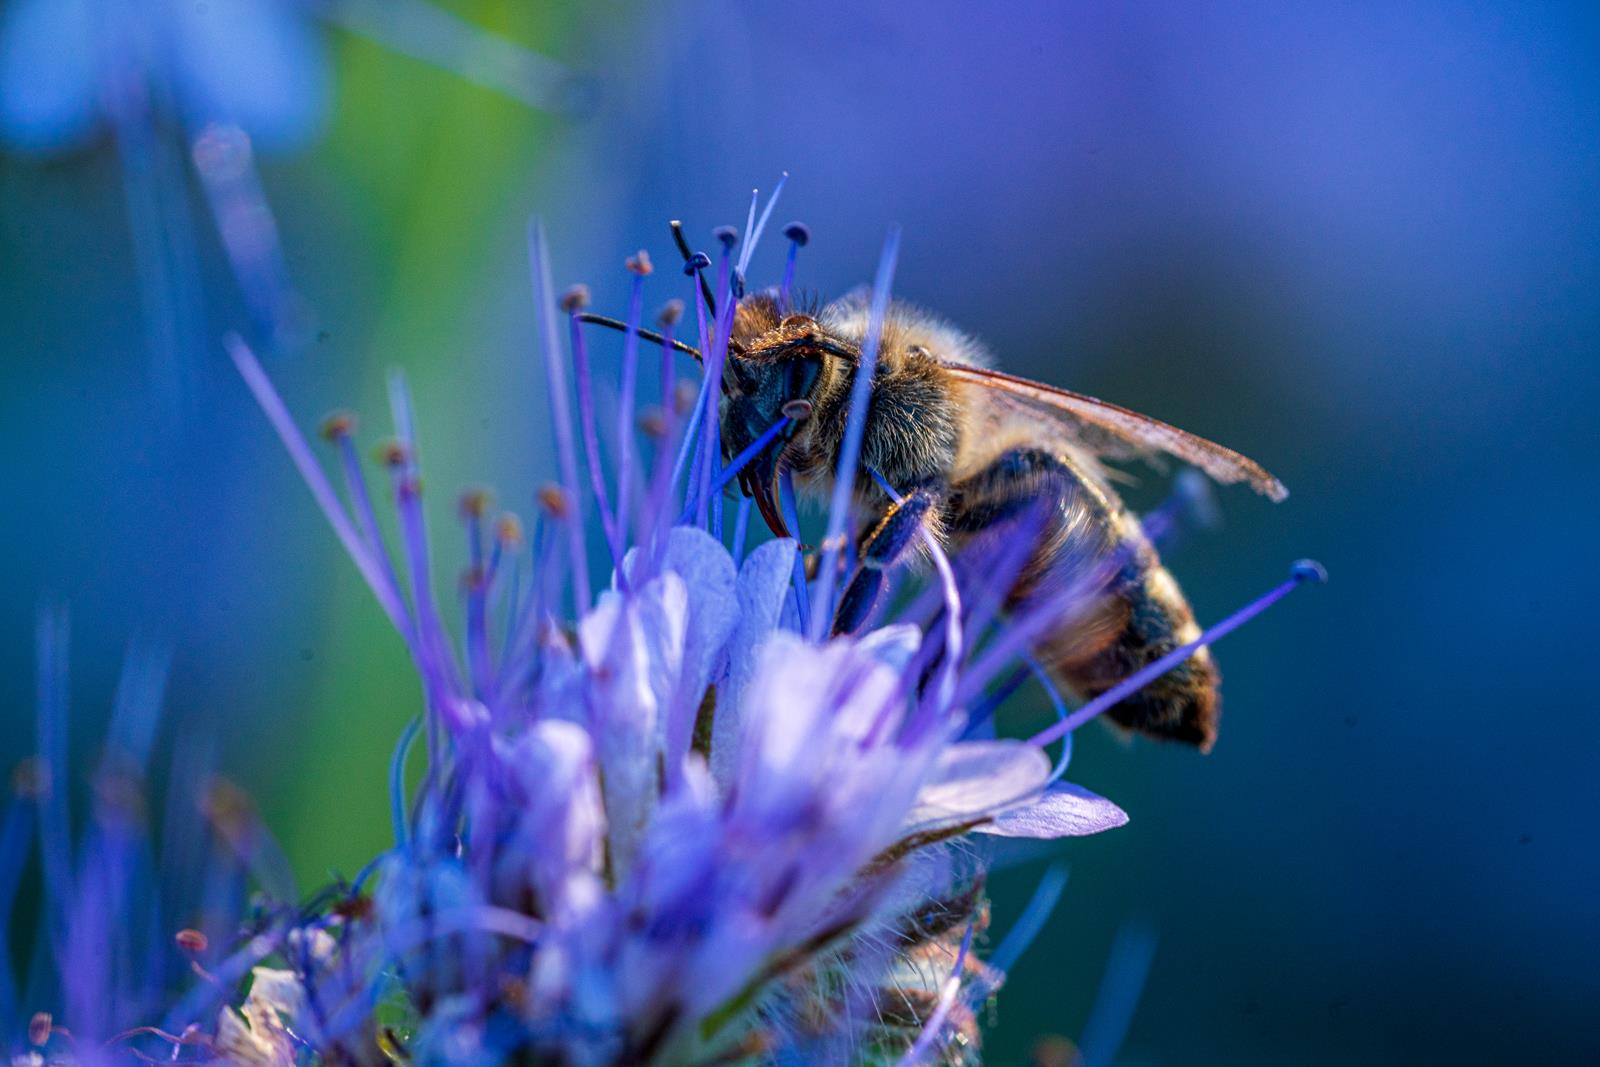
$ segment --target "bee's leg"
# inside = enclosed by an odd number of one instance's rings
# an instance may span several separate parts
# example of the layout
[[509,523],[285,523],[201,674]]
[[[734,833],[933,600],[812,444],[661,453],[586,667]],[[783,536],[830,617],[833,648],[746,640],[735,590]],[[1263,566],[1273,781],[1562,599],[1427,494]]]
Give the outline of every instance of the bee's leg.
[[860,562],[843,592],[835,615],[833,634],[853,633],[867,621],[886,583],[884,572],[902,561],[911,550],[928,521],[937,514],[943,495],[933,488],[921,488],[911,492],[889,507],[880,520],[860,539]]

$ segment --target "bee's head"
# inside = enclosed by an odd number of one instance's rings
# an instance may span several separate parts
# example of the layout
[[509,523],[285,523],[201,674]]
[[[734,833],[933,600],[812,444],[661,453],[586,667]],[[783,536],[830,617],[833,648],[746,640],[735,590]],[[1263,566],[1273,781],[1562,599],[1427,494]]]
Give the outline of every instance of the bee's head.
[[721,418],[724,449],[730,462],[768,434],[766,445],[740,469],[739,481],[746,495],[753,498],[769,527],[777,536],[789,536],[778,502],[778,481],[785,468],[786,452],[814,410],[825,365],[847,355],[841,343],[827,335],[813,317],[801,313],[780,317],[775,302],[763,294],[741,301],[734,331],[740,343],[737,355],[730,353]]

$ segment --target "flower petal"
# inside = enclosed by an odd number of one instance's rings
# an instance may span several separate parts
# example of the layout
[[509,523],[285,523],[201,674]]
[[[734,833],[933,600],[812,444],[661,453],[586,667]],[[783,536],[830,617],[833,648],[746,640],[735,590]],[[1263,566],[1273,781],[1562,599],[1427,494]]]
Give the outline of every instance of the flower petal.
[[796,543],[789,538],[760,544],[744,561],[737,578],[738,618],[727,643],[728,673],[719,694],[713,729],[710,764],[714,780],[724,792],[733,782],[738,757],[743,695],[755,671],[758,647],[777,629],[790,584]]
[[1050,761],[1038,747],[1014,740],[959,742],[943,749],[917,797],[917,802],[905,820],[908,826],[970,819],[1012,806],[1045,786],[1050,774]]
[[1127,814],[1113,802],[1075,784],[1059,781],[1038,798],[997,815],[992,822],[977,828],[976,832],[1003,837],[1046,839],[1091,835],[1125,825],[1129,820]]
[[666,708],[664,756],[669,775],[675,779],[678,767],[689,748],[696,716],[716,663],[739,620],[739,602],[736,592],[737,574],[732,558],[720,542],[698,528],[676,527],[669,534],[663,569],[680,578],[689,595],[687,624],[676,682]]

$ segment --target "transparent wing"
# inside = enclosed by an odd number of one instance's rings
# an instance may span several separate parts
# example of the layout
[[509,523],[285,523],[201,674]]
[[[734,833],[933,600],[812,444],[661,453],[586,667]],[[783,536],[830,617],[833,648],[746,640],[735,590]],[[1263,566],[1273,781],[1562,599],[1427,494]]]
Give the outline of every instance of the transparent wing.
[[1114,459],[1150,459],[1153,453],[1165,453],[1192,465],[1222,484],[1244,483],[1276,502],[1288,497],[1287,487],[1258,464],[1235,451],[1155,419],[1105,401],[986,368],[944,362],[943,367],[957,380],[986,390],[985,401],[999,410],[1030,418],[1043,429],[1061,434],[1061,439],[1099,457]]

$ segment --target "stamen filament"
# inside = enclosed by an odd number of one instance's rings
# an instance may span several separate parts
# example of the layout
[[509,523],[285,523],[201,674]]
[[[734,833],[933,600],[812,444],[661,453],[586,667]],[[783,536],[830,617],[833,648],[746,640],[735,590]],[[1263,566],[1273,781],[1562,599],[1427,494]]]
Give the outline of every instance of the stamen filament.
[[623,362],[617,415],[618,453],[618,499],[615,517],[615,529],[619,538],[627,532],[630,509],[638,360],[639,327],[642,311],[644,274],[634,272],[632,282],[623,351]]
[[385,582],[382,571],[354,527],[311,449],[251,350],[237,334],[229,334],[224,341],[230,357],[290,455],[312,495],[393,625],[403,635],[410,633],[408,613],[398,593]]
[[580,322],[575,313],[568,316],[574,362],[581,435],[590,482],[605,539],[612,558],[613,568],[619,567],[622,556],[622,548],[615,520],[611,510],[600,453],[587,346]]
[[529,228],[529,253],[536,313],[539,319],[539,332],[546,373],[547,402],[550,409],[562,487],[575,512],[566,522],[576,615],[581,617],[589,608],[590,588],[578,485],[577,462],[570,415],[564,363],[556,330],[556,308],[550,273],[548,249],[541,221],[533,219]]
[[1326,572],[1314,561],[1299,561],[1294,567],[1289,578],[1268,592],[1208,629],[1197,638],[1161,657],[1087,703],[1065,719],[1029,738],[1029,744],[1046,745],[1067,734],[1137,691],[1147,684],[1186,660],[1199,648],[1214,643],[1260,614],[1301,585],[1326,581]]
[[[781,175],[757,221],[752,225],[747,221],[746,231],[747,237],[737,264],[737,272],[740,277],[747,276],[749,264],[755,249],[769,221],[777,201],[787,182],[788,174],[785,170]],[[756,191],[753,190],[751,213],[753,218]]]
[[[801,633],[809,633],[809,599],[803,554],[797,548],[793,566],[797,613]],[[780,478],[779,505],[785,524],[794,538],[799,542],[799,526],[794,487],[791,472],[784,470]]]
[[737,506],[736,520],[731,543],[731,552],[735,567],[742,566],[750,516],[754,500],[750,497],[741,497]]
[[1046,870],[1024,910],[986,962],[989,966],[1003,975],[1010,971],[1031,944],[1056,906],[1068,882],[1069,868],[1063,863],[1056,863]]
[[875,279],[867,333],[851,390],[845,437],[840,450],[830,505],[816,599],[818,609],[811,619],[808,634],[813,641],[820,641],[831,618],[837,556],[836,540],[848,525],[851,495],[854,489],[858,464],[892,281],[899,250],[900,232],[897,227],[891,229],[886,239]]
[[720,474],[713,487],[713,493],[720,493],[738,474],[741,470],[761,454],[783,431],[792,420],[787,416],[781,416],[779,420],[762,433],[757,439],[741,451]]

